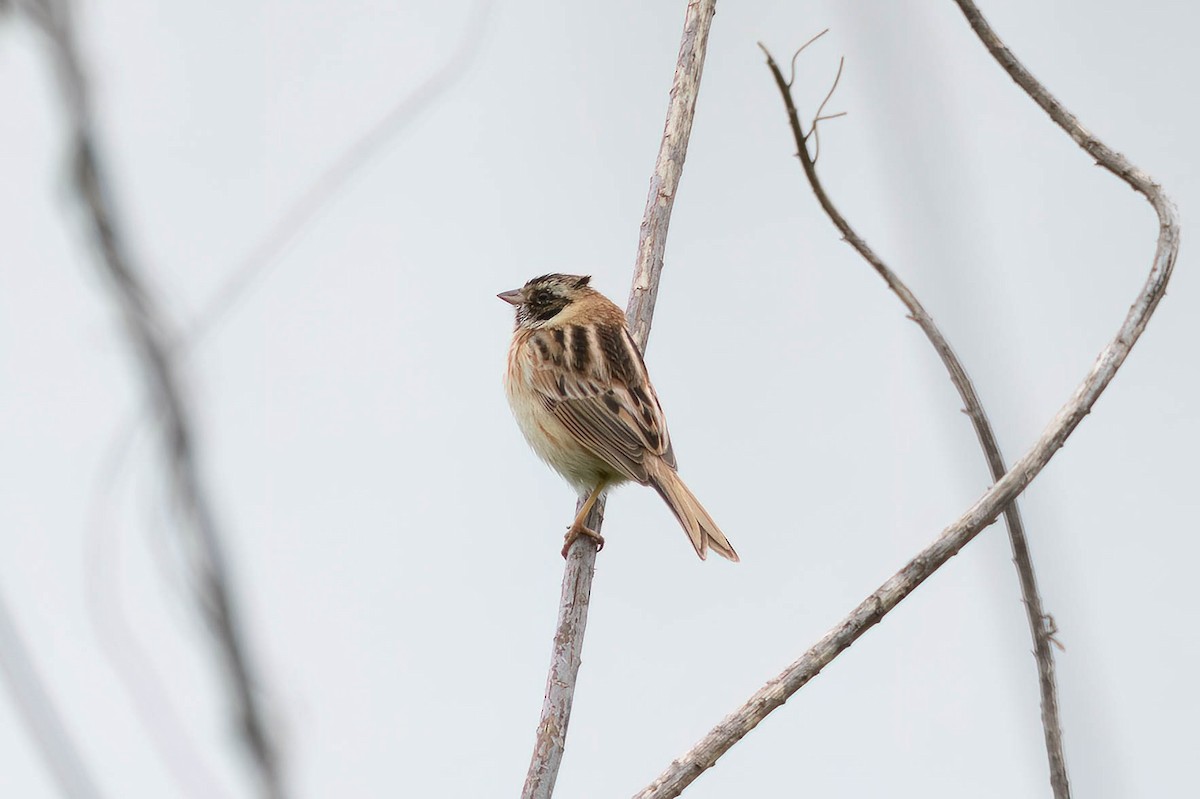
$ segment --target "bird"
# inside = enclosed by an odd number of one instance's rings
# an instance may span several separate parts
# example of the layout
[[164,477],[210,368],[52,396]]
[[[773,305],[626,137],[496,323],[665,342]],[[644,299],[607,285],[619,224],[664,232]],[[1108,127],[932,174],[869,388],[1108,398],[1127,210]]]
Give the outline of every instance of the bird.
[[518,425],[534,452],[573,486],[584,501],[564,538],[563,557],[580,535],[589,537],[602,549],[604,537],[584,525],[586,516],[598,499],[610,488],[631,481],[654,488],[673,512],[702,561],[710,549],[732,562],[740,557],[716,523],[677,474],[676,459],[661,405],[649,378],[640,349],[629,332],[624,311],[589,285],[591,276],[548,274],[530,279],[523,287],[500,293],[497,297],[515,307],[515,321],[504,380],[507,397]]

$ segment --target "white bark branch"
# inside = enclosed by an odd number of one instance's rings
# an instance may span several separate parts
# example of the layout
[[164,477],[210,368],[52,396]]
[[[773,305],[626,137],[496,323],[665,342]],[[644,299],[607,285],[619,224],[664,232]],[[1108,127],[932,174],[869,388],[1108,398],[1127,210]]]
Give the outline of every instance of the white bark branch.
[[[807,140],[811,134],[816,141],[821,109],[816,114],[808,132],[804,132],[791,92],[792,80],[785,81],[779,66],[764,46],[768,64],[784,102],[802,168],[819,203],[843,237],[879,275],[907,308],[911,318],[922,330],[938,354],[963,402],[983,452],[993,480],[998,481],[1007,470],[995,435],[973,383],[962,364],[931,316],[903,281],[886,264],[846,220],[826,192],[816,172],[814,155],[809,154]],[[1003,510],[1034,646],[1034,654],[1038,671],[1043,729],[1050,771],[1050,780],[1055,799],[1069,799],[1070,793],[1058,706],[1051,632],[1047,624],[1018,502],[1014,499]]]
[[[642,223],[627,318],[632,335],[644,351],[648,340],[663,262],[667,232],[690,137],[715,0],[689,0],[664,131]],[[566,562],[558,622],[541,718],[537,730],[536,742],[521,799],[551,799],[562,758],[581,655],[596,554],[589,538],[581,536],[572,545]],[[585,523],[598,532],[603,519],[603,503],[598,503]]]
[[631,291],[626,314],[631,334],[642,350],[646,350],[663,264],[668,228],[690,138],[711,23],[715,10],[715,0],[690,0],[688,7],[665,126],[641,226]]
[[1149,176],[1095,138],[1017,60],[993,32],[970,0],[956,0],[979,37],[1014,80],[1096,161],[1146,197],[1158,216],[1159,228],[1156,249],[1148,277],[1112,341],[1102,349],[1090,371],[1033,446],[1002,477],[932,543],[869,596],[807,652],[759,690],[637,795],[633,799],[666,799],[677,796],[706,769],[876,623],[987,526],[1036,477],[1088,413],[1122,365],[1163,296],[1178,253],[1180,230],[1175,206]]

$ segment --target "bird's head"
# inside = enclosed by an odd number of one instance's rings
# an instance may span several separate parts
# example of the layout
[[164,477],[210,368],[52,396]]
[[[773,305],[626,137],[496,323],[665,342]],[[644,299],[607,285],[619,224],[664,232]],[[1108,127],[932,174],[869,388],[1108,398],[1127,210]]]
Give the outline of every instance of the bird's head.
[[523,287],[498,294],[498,298],[515,306],[516,327],[530,329],[547,326],[575,303],[596,294],[589,286],[590,276],[548,274],[531,279]]

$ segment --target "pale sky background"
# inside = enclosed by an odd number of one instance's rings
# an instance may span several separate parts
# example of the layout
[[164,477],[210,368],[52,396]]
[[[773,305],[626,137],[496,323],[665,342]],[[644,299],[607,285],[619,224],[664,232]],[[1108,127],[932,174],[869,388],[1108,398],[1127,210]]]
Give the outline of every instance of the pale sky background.
[[[1029,447],[1114,333],[1149,269],[1157,227],[1150,206],[1081,153],[995,65],[951,2],[721,2],[714,23],[691,148],[675,210],[648,363],[668,415],[682,474],[739,549],[743,563],[700,562],[655,492],[629,487],[611,497],[559,798],[630,796],[807,647],[969,505],[990,483],[972,431],[933,351],[871,270],[838,237],[806,186],[758,40],[782,57],[825,26],[833,30],[800,60],[797,100],[812,112],[845,54],[847,66],[823,137],[819,171],[840,208],[925,302],[971,371],[1010,460]],[[680,36],[684,2],[499,2],[469,70],[327,206],[191,359],[187,379],[246,622],[296,797],[511,797],[520,792],[542,696],[574,496],[524,445],[499,388],[512,311],[493,296],[545,271],[583,273],[623,305]],[[157,450],[144,428],[116,469],[111,451],[142,402],[137,370],[69,198],[59,104],[38,37],[7,19],[0,34],[0,588],[106,797],[250,797],[204,632],[174,556]],[[983,7],[1013,50],[1090,129],[1161,182],[1184,214],[1184,249],[1168,297],[1111,389],[1021,501],[1044,593],[1067,651],[1057,653],[1068,761],[1076,794],[1094,799],[1196,795],[1200,656],[1196,615],[1199,285],[1190,259],[1189,209],[1199,204],[1196,9],[1190,3],[1020,0]],[[290,203],[359,135],[446,61],[476,8],[467,2],[187,2],[87,2],[80,23],[114,186],[137,257],[178,319],[190,318]],[[691,797],[1049,796],[1031,645],[1003,527],[987,531],[691,787]],[[0,797],[44,799],[58,795],[5,690],[0,692]],[[129,689],[142,696],[164,692],[187,737],[142,725]],[[154,741],[184,757],[184,787]]]

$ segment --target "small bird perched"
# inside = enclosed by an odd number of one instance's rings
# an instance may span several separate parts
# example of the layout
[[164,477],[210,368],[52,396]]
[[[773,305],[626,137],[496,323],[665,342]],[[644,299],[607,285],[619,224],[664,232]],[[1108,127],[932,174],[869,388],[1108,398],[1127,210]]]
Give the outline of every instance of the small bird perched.
[[629,333],[622,309],[589,286],[590,276],[551,274],[530,279],[523,287],[496,295],[516,307],[514,334],[508,354],[504,386],[515,417],[525,437],[536,453],[587,498],[567,533],[563,556],[577,537],[584,534],[603,547],[603,537],[583,524],[588,512],[607,488],[630,480],[655,488],[681,523],[699,557],[704,560],[709,547],[732,562],[740,560],[727,538],[676,473],[676,461],[661,407],[650,382],[640,350]]

